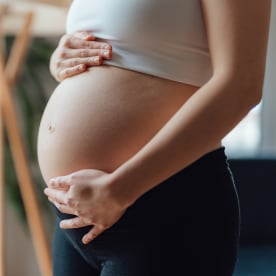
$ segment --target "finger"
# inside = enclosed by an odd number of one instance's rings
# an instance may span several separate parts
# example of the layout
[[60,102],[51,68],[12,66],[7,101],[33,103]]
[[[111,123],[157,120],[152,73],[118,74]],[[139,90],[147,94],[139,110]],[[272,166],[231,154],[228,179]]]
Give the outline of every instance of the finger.
[[62,52],[62,57],[61,59],[80,58],[95,57],[99,56],[105,59],[111,59],[112,55],[112,54],[111,50],[99,49],[88,49],[85,48],[81,49],[72,49],[68,50],[68,48],[66,51]]
[[[62,204],[58,204],[53,202],[53,203],[60,212],[67,214],[76,215],[76,213],[75,209],[72,208],[68,206]],[[48,198],[50,202],[52,202],[51,198]]]
[[65,192],[60,190],[56,190],[49,188],[45,188],[44,190],[44,194],[48,196],[49,200],[55,204],[63,204],[69,206],[71,206],[70,202],[68,200]]
[[89,40],[94,40],[96,39],[94,35],[89,31],[77,31],[73,33],[74,36],[80,38],[80,39]]
[[65,79],[79,74],[85,71],[86,71],[87,67],[85,64],[81,64],[68,68],[61,70],[58,74],[58,80],[61,81]]
[[83,236],[82,241],[84,244],[88,244],[89,243],[97,237],[103,232],[108,228],[106,228],[98,225],[94,225],[92,229],[85,235]]
[[77,38],[78,37],[71,37],[73,38],[69,39],[69,43],[68,47],[74,49],[101,49],[112,50],[112,46],[104,42],[93,41],[89,41]]
[[93,57],[79,58],[73,58],[64,60],[62,64],[62,67],[66,69],[68,68],[72,68],[78,65],[84,64],[87,65],[92,66],[96,66],[101,65],[103,61],[102,62],[102,57],[98,56],[91,56]]
[[83,227],[91,225],[92,223],[89,222],[80,217],[75,217],[75,218],[63,220],[60,223],[60,228],[65,229],[71,229]]
[[65,183],[67,185],[71,186],[73,184],[74,180],[74,179],[78,178],[77,175],[78,177],[78,172],[74,173],[73,173],[65,175],[55,177],[50,180],[52,180],[56,182]]
[[70,184],[69,184],[66,182],[60,180],[62,179],[58,178],[53,178],[51,179],[50,180],[48,186],[49,188],[63,190],[68,190],[70,188]]

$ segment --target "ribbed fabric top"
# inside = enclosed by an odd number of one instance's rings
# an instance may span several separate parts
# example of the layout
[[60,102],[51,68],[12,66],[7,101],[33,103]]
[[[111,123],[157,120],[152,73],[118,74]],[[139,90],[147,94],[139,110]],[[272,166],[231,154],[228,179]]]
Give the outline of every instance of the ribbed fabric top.
[[113,56],[111,61],[105,61],[106,64],[140,72],[167,79],[200,87],[210,79],[212,73],[212,69],[206,33],[200,0],[74,0],[69,10],[67,21],[67,33],[72,33],[79,30],[91,30],[96,37],[101,41],[105,41],[111,44],[113,48]]

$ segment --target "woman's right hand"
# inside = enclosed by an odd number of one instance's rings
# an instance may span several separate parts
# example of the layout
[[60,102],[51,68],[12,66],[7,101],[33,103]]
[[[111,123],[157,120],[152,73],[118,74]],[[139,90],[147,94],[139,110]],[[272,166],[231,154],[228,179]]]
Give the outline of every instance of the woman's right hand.
[[104,59],[111,59],[112,55],[112,46],[106,43],[102,42],[98,42],[91,32],[85,31],[81,31],[71,34],[67,34],[62,37],[59,42],[58,46],[53,53],[50,60],[50,71],[53,77],[59,82],[67,78],[81,73],[85,71],[89,67],[102,65]]

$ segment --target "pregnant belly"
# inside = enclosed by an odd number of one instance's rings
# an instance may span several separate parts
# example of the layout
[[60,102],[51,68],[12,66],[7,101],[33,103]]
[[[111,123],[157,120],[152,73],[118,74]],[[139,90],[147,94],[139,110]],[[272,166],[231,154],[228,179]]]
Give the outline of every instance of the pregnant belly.
[[108,171],[112,171],[134,154],[155,134],[195,90],[194,87],[183,85],[112,67],[105,66],[100,68],[96,68],[80,75],[63,81],[54,91],[47,104],[42,117],[38,135],[38,158],[41,172],[46,182],[52,177],[67,174],[82,169],[93,168]]

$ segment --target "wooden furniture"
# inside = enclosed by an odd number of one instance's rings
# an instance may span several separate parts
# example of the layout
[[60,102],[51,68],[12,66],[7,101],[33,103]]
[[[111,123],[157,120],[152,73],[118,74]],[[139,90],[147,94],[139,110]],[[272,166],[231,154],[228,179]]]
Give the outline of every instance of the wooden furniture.
[[57,0],[59,1],[55,0],[36,0],[36,2],[39,2],[45,4],[56,5],[54,6],[68,7],[72,1],[73,0]]
[[[0,235],[0,276],[6,276],[5,265],[5,219],[4,196],[5,190],[3,166],[3,130],[6,131],[11,150],[15,168],[15,172],[17,176],[20,190],[25,208],[28,223],[40,270],[42,276],[52,276],[51,266],[51,259],[49,247],[37,199],[26,155],[18,121],[14,100],[12,96],[12,88],[15,83],[27,50],[29,41],[31,24],[32,24],[33,14],[30,12],[22,16],[24,23],[21,30],[19,30],[17,35],[7,62],[4,61],[3,48],[0,52],[0,163]],[[1,17],[0,19],[0,27],[1,25]]]

